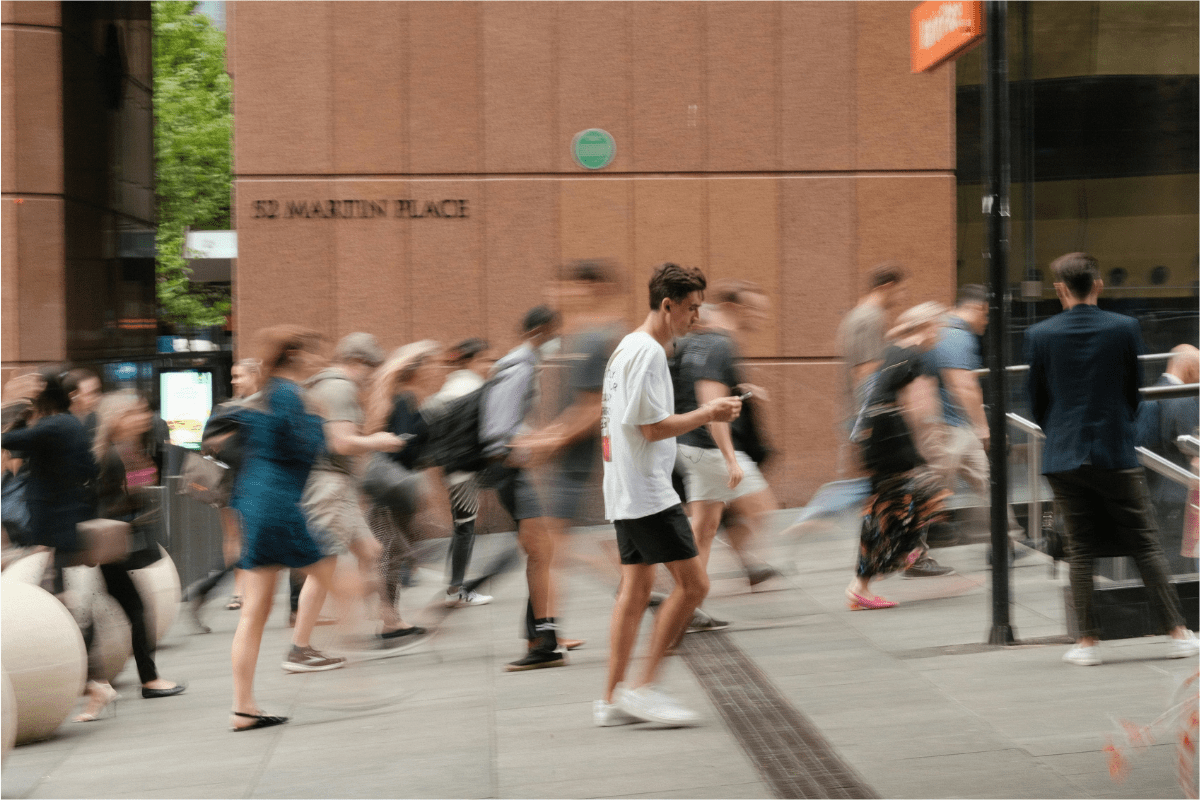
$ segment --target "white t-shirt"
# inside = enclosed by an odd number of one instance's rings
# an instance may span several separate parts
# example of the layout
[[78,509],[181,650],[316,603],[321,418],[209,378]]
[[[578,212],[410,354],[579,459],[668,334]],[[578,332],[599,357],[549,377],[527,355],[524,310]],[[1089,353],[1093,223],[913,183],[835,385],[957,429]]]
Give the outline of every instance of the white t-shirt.
[[609,360],[604,376],[601,427],[604,474],[603,486],[606,518],[610,520],[636,519],[657,513],[680,503],[680,499],[672,485],[671,477],[677,450],[675,437],[650,443],[637,426],[660,422],[675,413],[673,388],[664,348],[646,332],[633,332],[624,337]]

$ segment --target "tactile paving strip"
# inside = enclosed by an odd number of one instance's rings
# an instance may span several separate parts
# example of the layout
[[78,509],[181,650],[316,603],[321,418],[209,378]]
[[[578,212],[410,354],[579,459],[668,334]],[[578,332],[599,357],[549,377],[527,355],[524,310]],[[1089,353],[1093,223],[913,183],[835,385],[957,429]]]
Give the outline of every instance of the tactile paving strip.
[[779,798],[875,798],[879,796],[844,762],[815,726],[782,695],[765,673],[736,646],[728,636],[720,632],[705,632],[686,636],[680,653],[751,760]]

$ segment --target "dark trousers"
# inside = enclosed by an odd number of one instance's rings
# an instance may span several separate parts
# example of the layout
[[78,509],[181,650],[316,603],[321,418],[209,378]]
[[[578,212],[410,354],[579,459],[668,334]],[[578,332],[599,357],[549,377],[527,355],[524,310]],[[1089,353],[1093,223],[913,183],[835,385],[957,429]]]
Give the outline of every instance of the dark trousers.
[[[155,680],[158,676],[153,657],[153,649],[146,625],[145,610],[142,599],[128,571],[122,563],[100,565],[100,571],[107,588],[107,592],[118,602],[130,622],[132,650],[140,680],[143,684]],[[91,643],[89,634],[87,644],[90,650]]]
[[1094,614],[1093,593],[1094,562],[1097,556],[1120,554],[1133,557],[1154,609],[1165,632],[1185,624],[1176,590],[1170,583],[1166,560],[1159,541],[1157,526],[1143,469],[1109,470],[1083,466],[1074,470],[1046,475],[1054,492],[1057,511],[1065,521],[1072,596],[1081,637],[1099,637],[1100,630]]
[[475,524],[478,512],[480,487],[477,475],[473,474],[467,479],[450,485],[449,494],[453,523],[453,530],[449,547],[450,573],[449,586],[462,588],[471,558],[475,539]]

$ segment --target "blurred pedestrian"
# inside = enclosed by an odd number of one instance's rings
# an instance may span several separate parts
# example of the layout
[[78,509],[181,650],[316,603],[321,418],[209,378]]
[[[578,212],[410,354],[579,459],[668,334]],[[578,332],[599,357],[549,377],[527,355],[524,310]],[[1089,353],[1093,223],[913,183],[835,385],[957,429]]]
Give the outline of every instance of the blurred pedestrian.
[[[119,604],[130,624],[131,646],[144,698],[161,698],[181,694],[186,687],[159,677],[153,657],[152,638],[148,631],[145,605],[129,571],[144,568],[162,558],[158,543],[152,531],[143,521],[149,505],[139,488],[153,484],[145,470],[150,459],[145,450],[145,435],[152,427],[151,413],[145,399],[132,390],[120,390],[103,396],[96,407],[97,431],[92,451],[99,468],[97,484],[97,517],[131,523],[129,554],[119,562],[99,564],[102,586]],[[111,685],[96,673],[98,666],[94,649],[94,624],[84,633],[89,652],[89,679],[86,690],[89,700],[85,711],[74,718],[76,722],[95,721],[105,707],[118,696]],[[128,478],[141,472],[141,483],[132,483]]]
[[94,441],[97,423],[95,411],[102,394],[102,386],[99,376],[92,370],[85,368],[75,368],[66,372],[62,378],[63,386],[70,399],[70,410],[83,424],[89,440]]
[[44,367],[39,370],[10,380],[4,389],[4,401],[28,399],[33,405],[26,427],[5,431],[0,439],[0,446],[22,460],[28,473],[25,492],[29,518],[29,545],[39,545],[55,549],[47,580],[53,593],[61,596],[64,589],[62,569],[79,562],[83,544],[76,526],[95,516],[95,496],[92,488],[98,469],[83,423],[70,412],[71,401],[63,383],[64,374],[56,367]]
[[[722,422],[713,422],[678,436],[680,457],[685,469],[685,483],[690,515],[702,564],[707,568],[712,546],[727,507],[748,524],[733,525],[726,531],[751,587],[777,576],[778,572],[751,553],[750,537],[764,527],[767,515],[779,507],[757,464],[748,452],[755,445],[745,429]],[[739,421],[746,419],[750,407],[758,408],[770,399],[765,389],[745,383],[741,370],[741,353],[746,337],[758,331],[769,312],[769,301],[759,285],[744,281],[725,281],[712,288],[713,309],[705,327],[679,340],[676,353],[675,412],[683,415],[718,397],[747,394]]]
[[[415,569],[418,536],[414,518],[424,502],[424,477],[418,473],[406,476],[401,502],[386,503],[373,497],[366,518],[382,549],[379,559],[379,580],[382,588],[379,609],[383,624],[378,637],[382,646],[397,650],[420,642],[428,630],[404,621],[399,609],[402,571]],[[418,436],[423,424],[419,409],[422,403],[435,393],[444,381],[444,351],[438,342],[425,340],[405,345],[392,352],[371,377],[366,406],[366,425],[363,432],[369,436],[383,431],[402,438]],[[411,451],[401,450],[380,457],[390,459],[402,472],[411,473],[414,468]]]
[[[219,515],[223,533],[222,564],[209,575],[187,588],[184,598],[189,604],[189,611],[196,627],[203,634],[211,631],[202,619],[200,613],[208,596],[230,571],[234,572],[234,590],[226,604],[227,610],[240,610],[242,603],[242,571],[235,566],[240,555],[241,536],[239,515],[228,504],[244,458],[244,444],[238,428],[236,411],[257,401],[261,380],[261,362],[253,357],[238,361],[231,369],[232,399],[217,406],[206,422],[202,435],[201,450],[227,466],[217,491],[220,496]],[[298,593],[297,589],[292,600],[294,614]]]
[[1045,434],[1042,469],[1054,492],[1056,504],[1065,521],[1073,607],[1079,631],[1077,642],[1062,658],[1068,663],[1084,666],[1101,664],[1098,643],[1101,632],[1094,610],[1093,575],[1097,550],[1125,553],[1133,557],[1158,621],[1172,639],[1168,656],[1194,658],[1200,650],[1196,637],[1186,626],[1176,589],[1170,581],[1145,478],[1135,453],[1135,417],[1139,404],[1141,336],[1137,320],[1098,309],[1098,299],[1103,287],[1097,260],[1086,253],[1070,253],[1052,261],[1056,292],[1065,311],[1025,331],[1025,354],[1030,367],[1029,392],[1033,417]]
[[[491,602],[493,597],[479,592],[465,581],[474,546],[476,520],[478,515],[480,486],[477,472],[451,471],[444,476],[449,496],[453,528],[448,549],[449,579],[443,603],[448,607],[481,606]],[[423,414],[436,413],[452,400],[465,396],[483,386],[491,364],[487,358],[488,342],[478,338],[469,338],[455,345],[447,354],[447,362],[451,371],[439,391],[423,404],[421,410]]]
[[528,605],[522,627],[524,640],[534,643],[523,657],[506,665],[508,672],[563,666],[567,664],[558,640],[552,569],[555,549],[552,528],[528,470],[532,451],[523,444],[531,430],[528,418],[534,407],[538,390],[536,378],[543,346],[556,337],[559,326],[558,314],[542,304],[529,310],[522,321],[522,342],[495,363],[489,385],[482,398],[480,437],[483,457],[492,462],[482,475],[483,485],[493,488],[501,504],[516,523],[518,544],[526,556],[526,577],[529,593]]
[[829,483],[820,487],[797,518],[796,525],[803,525],[853,509],[860,509],[871,493],[870,479],[863,475],[860,447],[849,440],[852,427],[871,390],[871,382],[882,361],[886,344],[885,337],[890,320],[904,304],[908,293],[906,272],[900,264],[889,261],[873,266],[868,277],[868,289],[856,306],[844,316],[837,330],[837,344],[843,363],[843,444],[839,450],[840,472],[859,476]]
[[[641,720],[675,725],[692,724],[698,717],[654,686],[665,652],[683,633],[694,612],[706,595],[710,584],[696,547],[694,535],[671,481],[676,454],[676,437],[709,422],[731,422],[740,413],[741,401],[735,397],[717,397],[684,416],[675,413],[674,395],[665,347],[692,327],[698,316],[707,282],[700,270],[667,263],[655,268],[649,283],[650,311],[641,326],[620,341],[605,370],[602,399],[601,432],[606,517],[614,522],[621,561],[621,582],[611,621],[611,647],[607,679],[602,698],[594,703],[594,723],[602,727]],[[664,564],[676,582],[672,593],[660,604],[651,636],[649,653],[641,678],[618,690],[625,678],[641,619],[647,608],[658,564]]]
[[[988,501],[990,468],[986,451],[991,441],[979,378],[975,371],[983,367],[978,339],[987,329],[989,305],[985,288],[974,283],[960,287],[954,308],[947,314],[937,343],[925,356],[927,374],[936,381],[939,397],[920,427],[919,449],[942,480],[945,488],[955,492],[960,478],[967,483],[968,489]],[[947,574],[950,568],[934,564],[926,555],[905,572],[906,577]],[[1019,535],[1022,531],[1010,506],[1008,512],[1010,535]],[[941,541],[945,544],[953,544],[957,538],[951,530]],[[1008,545],[1010,561],[1014,556],[1011,540]],[[949,525],[935,525],[930,528],[947,528]]]
[[[553,608],[562,608],[562,585],[558,579],[569,548],[568,532],[573,521],[578,517],[600,454],[599,432],[604,371],[610,356],[625,330],[619,305],[623,302],[612,266],[600,260],[583,260],[569,264],[557,288],[558,300],[569,315],[570,332],[563,336],[558,357],[566,366],[558,403],[558,413],[548,425],[518,440],[514,445],[528,449],[530,466],[550,462],[548,481],[551,495],[546,523],[550,528],[553,550]],[[560,645],[567,650],[578,649],[585,641],[558,636]],[[527,607],[527,631],[534,621],[531,602]],[[561,619],[556,615],[556,622],[561,633]]]
[[274,726],[287,722],[287,717],[264,714],[255,701],[253,690],[254,675],[263,632],[272,605],[278,572],[283,566],[299,569],[334,591],[344,619],[350,608],[341,586],[334,583],[334,559],[325,556],[311,534],[299,504],[311,467],[325,446],[321,417],[307,409],[301,384],[326,364],[319,352],[319,334],[297,326],[277,326],[260,332],[263,372],[266,382],[258,403],[237,411],[246,455],[229,506],[240,514],[242,541],[240,566],[244,571],[245,597],[232,647],[234,693],[231,726],[235,732]]
[[924,355],[937,341],[945,306],[928,301],[904,311],[886,337],[895,342],[886,349],[868,399],[855,426],[863,446],[863,461],[870,474],[871,493],[861,525],[859,554],[854,578],[845,593],[851,610],[889,608],[897,604],[874,595],[869,591],[869,581],[912,565],[923,553],[923,536],[929,524],[942,518],[947,490],[919,454],[906,416],[922,419],[925,415],[918,411],[911,391],[925,372]]
[[[1137,443],[1186,470],[1192,471],[1193,457],[1181,449],[1177,440],[1181,435],[1195,435],[1200,417],[1200,400],[1194,394],[1188,397],[1141,401],[1136,417]],[[1175,556],[1194,559],[1194,538],[1189,542],[1185,532],[1189,494],[1195,490],[1150,470],[1145,473],[1149,490],[1160,521],[1168,561],[1178,563]],[[1154,385],[1159,386],[1173,386],[1197,383],[1200,378],[1200,350],[1189,344],[1182,344],[1172,349],[1172,355],[1163,374]]]
[[[374,337],[365,333],[351,333],[341,339],[335,348],[332,365],[313,376],[307,384],[308,397],[323,411],[326,452],[319,456],[309,476],[302,500],[305,515],[324,552],[336,558],[350,553],[357,561],[357,579],[348,587],[354,597],[361,597],[378,584],[378,564],[381,546],[373,535],[361,509],[358,482],[358,457],[370,453],[395,453],[403,447],[403,441],[393,433],[381,431],[368,435],[361,433],[365,418],[358,400],[359,391],[371,373],[383,360],[383,353]],[[345,659],[330,657],[312,647],[310,637],[328,593],[318,581],[304,581],[290,649],[282,667],[287,672],[321,671],[341,667]]]

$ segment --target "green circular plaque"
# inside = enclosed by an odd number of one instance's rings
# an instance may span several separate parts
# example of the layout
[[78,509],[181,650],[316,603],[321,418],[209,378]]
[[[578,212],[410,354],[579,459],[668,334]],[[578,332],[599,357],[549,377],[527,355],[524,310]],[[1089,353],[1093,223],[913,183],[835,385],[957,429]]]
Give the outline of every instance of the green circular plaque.
[[572,145],[572,153],[575,160],[582,167],[594,170],[601,169],[609,165],[615,157],[616,146],[614,138],[605,130],[592,128],[582,131],[575,136]]

